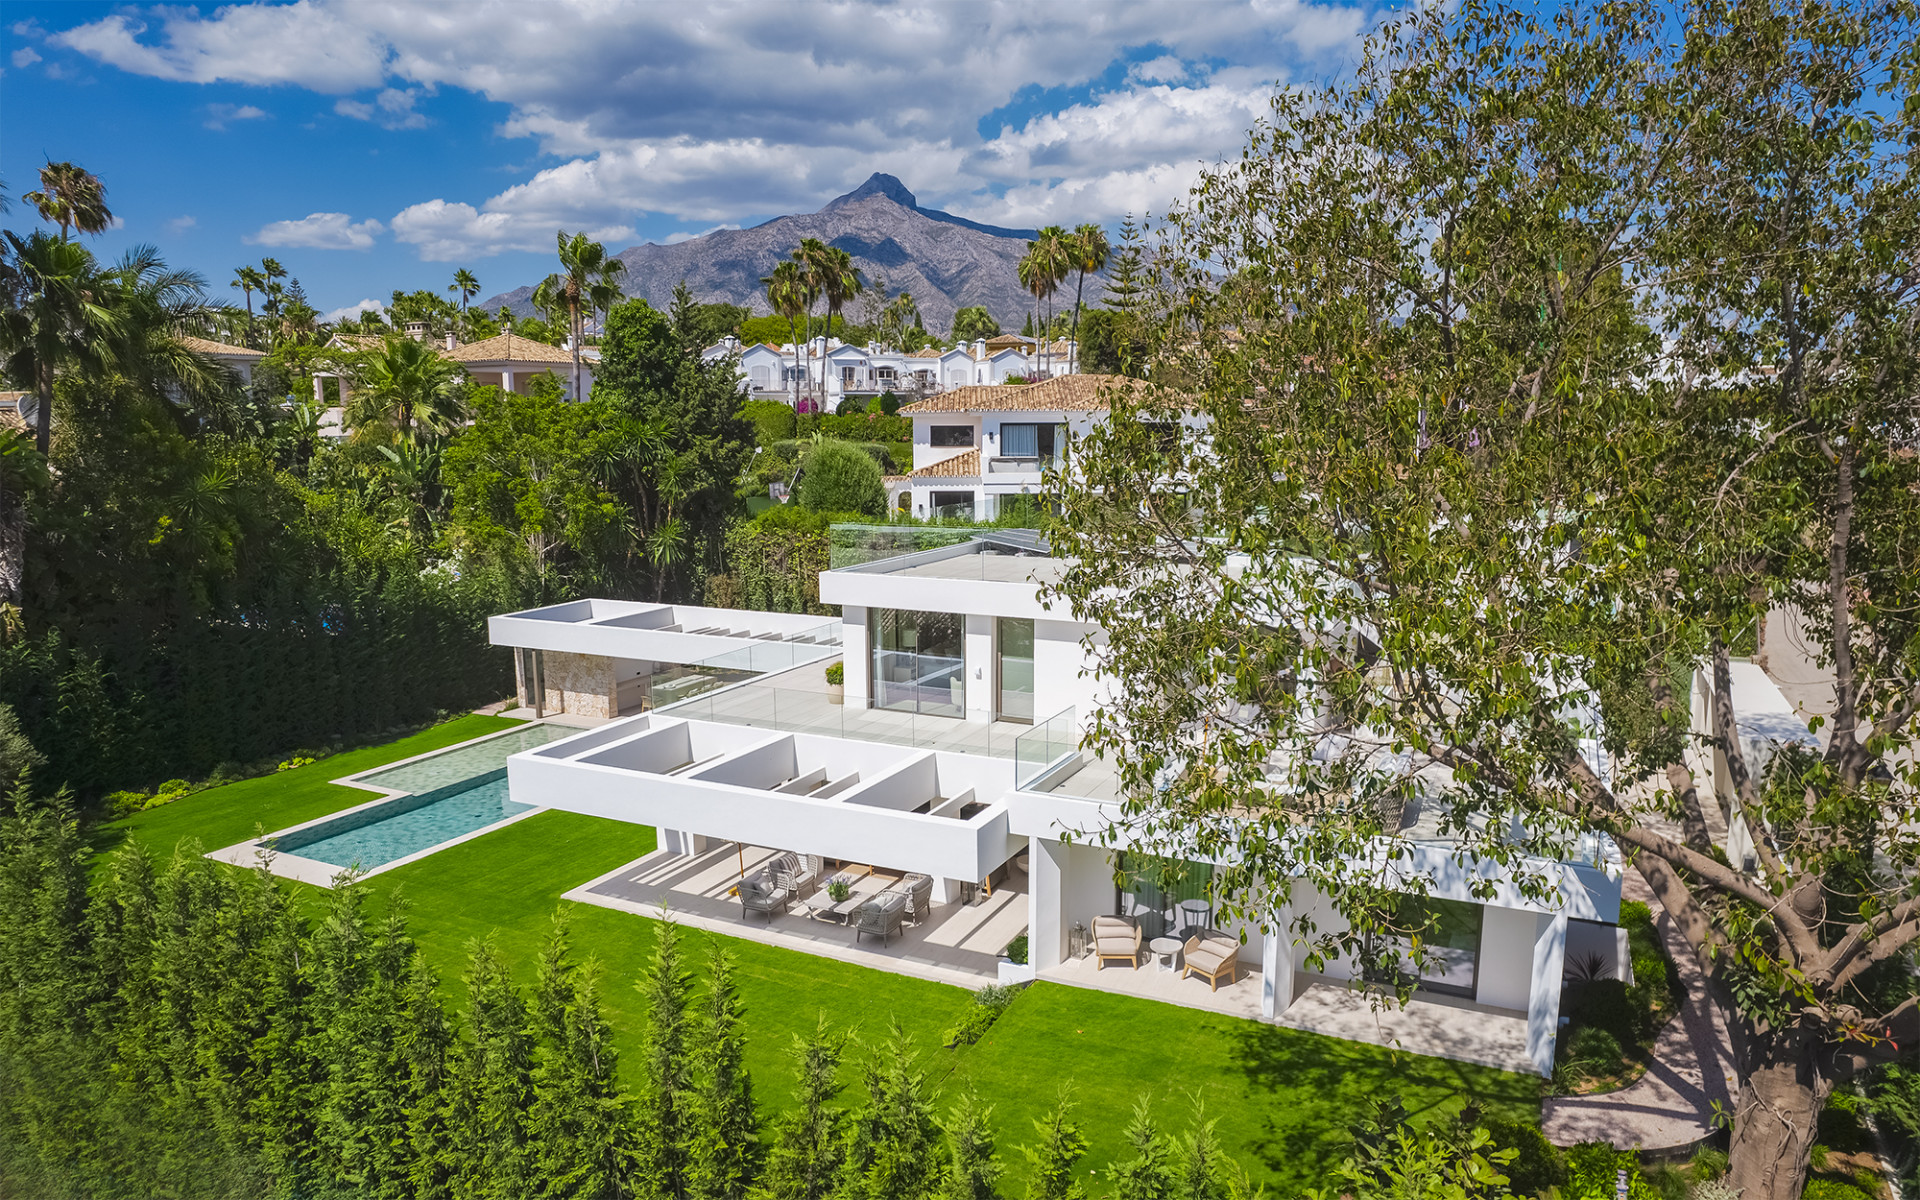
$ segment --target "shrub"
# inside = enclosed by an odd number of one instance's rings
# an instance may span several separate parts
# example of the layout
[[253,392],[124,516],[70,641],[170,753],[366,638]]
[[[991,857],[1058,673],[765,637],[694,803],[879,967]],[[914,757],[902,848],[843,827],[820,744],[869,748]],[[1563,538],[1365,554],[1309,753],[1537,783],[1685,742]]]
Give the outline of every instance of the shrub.
[[834,686],[844,686],[844,662],[836,662],[825,668],[824,674],[827,684]]
[[868,410],[857,397],[846,397],[835,407],[834,415],[841,416],[855,415]]
[[796,415],[792,407],[786,403],[778,401],[749,401],[741,406],[741,416],[755,424],[759,445],[768,446],[779,440],[793,438],[796,433]]
[[1515,1157],[1504,1169],[1510,1180],[1510,1190],[1517,1195],[1536,1195],[1566,1182],[1566,1168],[1560,1153],[1547,1139],[1539,1125],[1516,1120],[1492,1118],[1482,1122],[1497,1149],[1515,1151]]
[[1727,1152],[1711,1147],[1706,1147],[1696,1153],[1691,1164],[1693,1175],[1702,1180],[1717,1180],[1727,1173],[1730,1164]]
[[1874,1200],[1872,1195],[1853,1183],[1831,1178],[1814,1178],[1809,1181],[1802,1194],[1802,1200]]
[[912,422],[910,417],[903,417],[875,411],[855,411],[854,413],[820,417],[814,428],[824,436],[841,440],[883,442],[912,442]]
[[945,1034],[944,1043],[949,1048],[977,1043],[1014,999],[1015,988],[989,984],[975,992],[974,1000],[956,1024]]
[[1642,1174],[1635,1152],[1618,1150],[1606,1143],[1594,1142],[1572,1146],[1567,1153],[1567,1183],[1564,1193],[1568,1200],[1612,1200],[1616,1195],[1617,1172],[1627,1172],[1628,1200],[1658,1200],[1658,1195]]
[[1843,1153],[1852,1153],[1870,1148],[1871,1140],[1862,1119],[1862,1113],[1865,1103],[1861,1096],[1845,1092],[1834,1092],[1818,1120],[1816,1140],[1821,1146]]
[[1689,1200],[1740,1200],[1741,1192],[1723,1179],[1715,1178],[1695,1184],[1689,1194]]
[[108,793],[104,798],[104,805],[111,816],[117,818],[141,811],[145,806],[149,798],[146,793],[129,790],[121,790]]
[[887,390],[868,404],[866,411],[892,417],[896,414],[901,406],[901,400],[892,390]]
[[1028,960],[1028,935],[1023,933],[1010,941],[1005,952],[1007,958],[1014,963],[1022,965],[1026,964]]
[[886,494],[881,467],[870,454],[846,443],[823,442],[806,455],[798,499],[800,504],[818,513],[855,513],[878,518],[885,512]]

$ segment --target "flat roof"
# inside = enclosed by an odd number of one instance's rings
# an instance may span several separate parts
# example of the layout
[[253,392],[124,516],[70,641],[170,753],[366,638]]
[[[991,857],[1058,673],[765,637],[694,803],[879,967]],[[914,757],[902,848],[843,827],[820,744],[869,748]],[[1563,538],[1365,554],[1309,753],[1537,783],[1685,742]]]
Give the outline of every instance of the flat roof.
[[1059,578],[1066,565],[1060,560],[1036,555],[1022,555],[988,552],[975,552],[929,561],[912,562],[882,571],[887,575],[1013,583],[1050,583]]

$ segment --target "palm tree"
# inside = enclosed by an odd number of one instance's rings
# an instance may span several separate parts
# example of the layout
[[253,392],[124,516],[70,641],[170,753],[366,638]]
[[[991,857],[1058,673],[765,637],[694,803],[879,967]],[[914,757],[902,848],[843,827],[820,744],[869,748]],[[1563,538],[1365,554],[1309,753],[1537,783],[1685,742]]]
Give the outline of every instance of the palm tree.
[[557,234],[557,247],[562,271],[547,277],[535,290],[534,304],[545,310],[562,309],[568,316],[573,363],[573,399],[584,399],[582,390],[581,348],[586,313],[609,310],[622,296],[619,280],[625,265],[616,258],[609,258],[602,243],[589,240],[584,232],[570,235],[560,230]]
[[287,277],[286,269],[273,257],[263,257],[260,272],[264,282],[261,289],[265,298],[265,308],[269,321],[269,345],[272,346],[277,328],[283,290],[277,280]]
[[111,340],[121,332],[122,320],[112,279],[100,271],[91,253],[80,245],[38,230],[23,238],[10,231],[3,233],[10,251],[8,303],[0,312],[0,372],[33,390],[36,396],[36,445],[43,459],[49,454],[53,386],[56,375],[71,370],[103,367],[111,361]]
[[22,198],[36,205],[42,218],[60,225],[60,241],[67,242],[69,228],[88,234],[99,234],[111,225],[113,217],[104,200],[104,187],[97,177],[70,162],[48,163],[39,172],[42,187],[39,191],[26,193]]
[[152,394],[167,395],[193,409],[203,400],[227,398],[238,383],[229,369],[186,347],[178,331],[200,325],[214,309],[205,291],[205,279],[195,271],[169,267],[152,245],[139,245],[126,252],[110,271],[120,319],[109,346],[114,369]]
[[1042,361],[1042,372],[1051,376],[1050,354],[1052,321],[1051,299],[1072,268],[1071,237],[1063,227],[1054,225],[1039,230],[1036,240],[1029,244],[1029,256],[1036,258],[1037,278],[1044,281],[1044,289],[1036,292],[1036,309],[1041,299],[1048,300],[1045,316],[1040,319],[1038,331]]
[[[1029,243],[1029,248],[1018,264],[1018,277],[1024,289],[1034,297],[1037,316],[1042,300],[1053,293],[1060,277],[1055,244],[1047,235],[1047,231],[1042,229],[1040,239]],[[1046,331],[1044,317],[1036,322],[1035,334],[1040,339],[1039,352],[1044,355]]]
[[252,292],[265,290],[265,279],[258,270],[250,266],[243,266],[236,269],[234,280],[230,283],[230,287],[242,291],[245,298],[247,321],[247,334],[243,344],[252,346],[254,319],[251,303]]
[[456,273],[448,290],[458,295],[460,302],[460,321],[462,332],[465,333],[465,319],[468,302],[480,291],[480,284],[476,276],[469,269],[461,268]]
[[[768,301],[773,312],[789,319],[797,361],[800,348],[799,320],[807,310],[808,302],[805,283],[798,263],[794,261],[782,261],[776,266],[771,275],[760,280],[767,290]],[[798,407],[798,380],[794,379],[794,403]]]
[[1077,330],[1081,312],[1085,278],[1088,273],[1103,270],[1111,254],[1111,247],[1103,229],[1094,223],[1083,223],[1076,228],[1070,238],[1068,248],[1072,264],[1079,271],[1071,336],[1077,358]]
[[[822,257],[821,290],[827,304],[827,336],[831,340],[834,319],[840,312],[843,305],[863,292],[866,284],[863,274],[854,264],[849,253],[842,249],[827,246]],[[822,396],[824,402],[826,386],[823,365]]]
[[824,293],[827,276],[833,268],[832,249],[818,238],[808,238],[791,254],[798,266],[806,292],[807,381],[809,394],[813,392],[813,374],[811,370],[812,346],[811,307]]
[[464,418],[464,368],[439,353],[428,343],[393,334],[361,359],[356,386],[350,395],[345,424],[357,430],[391,423],[403,443],[415,440],[417,430],[444,432]]

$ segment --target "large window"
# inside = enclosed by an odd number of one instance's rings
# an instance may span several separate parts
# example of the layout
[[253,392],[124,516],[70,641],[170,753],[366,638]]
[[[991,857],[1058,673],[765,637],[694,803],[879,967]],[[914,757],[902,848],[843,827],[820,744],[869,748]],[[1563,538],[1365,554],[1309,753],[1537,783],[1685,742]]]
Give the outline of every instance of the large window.
[[1002,720],[1032,723],[1035,713],[1034,667],[1035,623],[1032,619],[998,618],[996,633],[996,670],[998,685],[998,715]]
[[930,516],[945,519],[973,519],[975,495],[972,491],[937,491],[930,494]]
[[930,428],[930,444],[937,448],[970,447],[974,444],[974,428],[968,425],[935,425]]
[[1484,908],[1472,902],[1437,899],[1421,899],[1409,896],[1402,898],[1393,923],[1401,930],[1418,931],[1423,962],[1415,963],[1409,937],[1393,936],[1390,947],[1399,957],[1396,970],[1404,977],[1412,977],[1417,989],[1471,998],[1475,997]]
[[963,618],[960,614],[872,609],[869,618],[874,708],[957,717],[965,715]]
[[1189,928],[1211,925],[1215,919],[1212,899],[1213,865],[1125,850],[1117,858],[1116,914],[1134,919],[1146,939],[1163,936],[1185,936]]
[[1044,462],[1051,461],[1055,455],[1057,440],[1057,426],[1051,423],[1039,424],[1002,424],[1000,428],[1000,456],[1007,458],[1032,459]]

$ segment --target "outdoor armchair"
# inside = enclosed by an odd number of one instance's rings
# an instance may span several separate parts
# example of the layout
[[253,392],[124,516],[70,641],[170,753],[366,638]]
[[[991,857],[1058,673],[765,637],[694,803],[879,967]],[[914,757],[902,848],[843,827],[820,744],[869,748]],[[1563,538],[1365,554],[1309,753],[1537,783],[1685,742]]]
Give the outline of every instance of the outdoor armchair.
[[859,910],[859,920],[856,932],[856,945],[864,934],[881,937],[884,946],[890,937],[901,932],[903,919],[908,901],[906,895],[898,892],[888,891],[877,895]]
[[793,899],[803,899],[810,895],[819,884],[818,870],[810,865],[810,860],[792,853],[784,852],[772,859],[769,865],[777,885],[787,890]]
[[1238,940],[1214,929],[1201,929],[1189,938],[1183,946],[1184,977],[1196,974],[1208,979],[1214,992],[1223,974],[1232,983],[1237,967],[1237,958],[1240,947]]
[[933,877],[923,874],[914,873],[905,875],[893,889],[906,896],[905,917],[917,924],[923,922],[930,913],[933,887]]
[[1137,967],[1143,934],[1135,923],[1125,918],[1113,916],[1095,916],[1092,930],[1098,969],[1103,969],[1109,959],[1124,960],[1129,967]]
[[772,875],[763,869],[742,881],[738,890],[743,909],[743,917],[758,913],[768,920],[777,912],[784,912],[795,896],[790,889],[782,887]]

